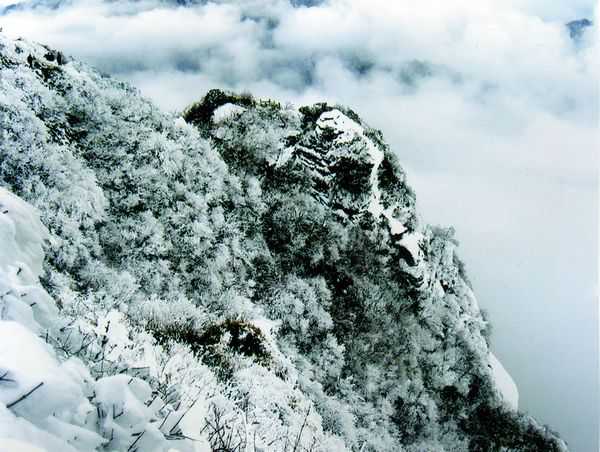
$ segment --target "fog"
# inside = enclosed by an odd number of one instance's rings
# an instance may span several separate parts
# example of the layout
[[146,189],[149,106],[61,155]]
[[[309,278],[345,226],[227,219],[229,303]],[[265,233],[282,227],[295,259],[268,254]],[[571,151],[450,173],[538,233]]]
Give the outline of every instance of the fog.
[[489,311],[494,326],[493,349],[519,385],[522,408],[559,431],[574,452],[598,451],[598,197],[598,51],[596,27],[590,27],[579,41],[571,40],[564,24],[572,19],[594,18],[593,2],[580,0],[438,1],[330,0],[313,7],[294,7],[286,1],[270,0],[200,2],[194,6],[174,7],[164,1],[110,2],[75,0],[56,9],[24,7],[0,18],[5,34],[22,36],[52,45],[133,84],[167,110],[179,111],[214,86],[301,104],[325,100],[350,105],[368,124],[381,129],[408,173],[425,222],[454,226],[480,305]]

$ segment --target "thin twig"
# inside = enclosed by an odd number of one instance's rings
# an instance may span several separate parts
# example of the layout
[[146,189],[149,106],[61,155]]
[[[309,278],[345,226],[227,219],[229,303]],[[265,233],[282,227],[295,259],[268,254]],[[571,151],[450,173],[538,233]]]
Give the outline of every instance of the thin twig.
[[177,421],[172,427],[169,432],[171,434],[173,433],[174,429],[178,426],[181,421],[189,412],[192,409],[199,399],[199,395],[190,405],[181,416]]
[[41,387],[44,383],[45,382],[40,382],[40,383],[23,395],[16,400],[6,405],[6,407],[10,409],[28,397],[35,391]]
[[311,406],[309,406],[302,425],[297,437],[294,447],[293,452],[297,451],[298,446],[300,442],[302,434],[307,422],[307,419],[311,409]]
[[145,430],[137,434],[137,437],[135,441],[131,444],[127,450],[128,452],[137,449],[133,449],[134,447],[137,443],[144,435],[146,431]]
[[10,378],[7,378],[7,376],[9,373],[8,369],[6,372],[1,375],[0,376],[0,382],[14,382],[16,381]]

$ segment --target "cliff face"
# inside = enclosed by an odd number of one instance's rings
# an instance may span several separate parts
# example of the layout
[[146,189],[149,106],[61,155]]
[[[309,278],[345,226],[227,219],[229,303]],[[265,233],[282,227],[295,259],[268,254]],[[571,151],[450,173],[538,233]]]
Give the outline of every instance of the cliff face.
[[[518,450],[529,451],[566,450],[563,441],[516,409],[516,387],[489,351],[489,326],[478,307],[450,230],[421,224],[415,208],[415,197],[396,158],[379,132],[368,127],[357,114],[344,107],[320,104],[298,108],[214,90],[178,118],[161,112],[131,88],[41,45],[0,38],[0,184],[38,209],[49,234],[41,283],[59,308],[43,328],[58,362],[76,358],[99,386],[107,375],[128,374],[141,382],[136,395],[151,408],[159,398],[163,407],[137,418],[139,427],[129,430],[118,423],[120,410],[80,422],[64,416],[59,420],[93,432],[95,441],[112,450],[283,450],[435,450],[458,451]],[[87,447],[49,426],[55,414],[39,420],[26,411],[16,415],[83,451]],[[93,409],[108,401],[90,393],[86,399]],[[125,412],[134,408],[113,394],[111,401]]]

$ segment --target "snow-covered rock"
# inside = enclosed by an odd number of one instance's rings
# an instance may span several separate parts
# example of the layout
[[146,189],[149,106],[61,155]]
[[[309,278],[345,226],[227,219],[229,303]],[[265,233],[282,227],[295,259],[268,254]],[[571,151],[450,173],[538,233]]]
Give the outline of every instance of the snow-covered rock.
[[[324,130],[334,131],[335,135],[333,142],[335,146],[340,146],[347,145],[357,140],[364,144],[371,166],[369,181],[370,186],[369,193],[369,198],[367,210],[377,219],[383,216],[387,222],[392,235],[401,236],[407,229],[399,219],[394,217],[394,211],[397,206],[391,205],[387,208],[383,206],[381,190],[379,186],[378,175],[379,168],[384,159],[384,153],[378,148],[374,142],[365,135],[365,128],[344,114],[340,110],[334,109],[322,113],[316,122],[317,134],[323,134]],[[335,165],[335,159],[341,157],[356,158],[360,156],[351,154],[345,155],[341,155],[332,150],[329,158],[331,166]]]
[[504,400],[512,409],[517,410],[519,401],[519,394],[517,386],[512,377],[493,353],[489,353],[489,363],[494,379],[496,386],[502,395]]
[[245,108],[235,104],[231,103],[227,103],[215,109],[213,113],[212,118],[215,123],[221,122],[223,120],[236,115],[242,113],[247,110]]

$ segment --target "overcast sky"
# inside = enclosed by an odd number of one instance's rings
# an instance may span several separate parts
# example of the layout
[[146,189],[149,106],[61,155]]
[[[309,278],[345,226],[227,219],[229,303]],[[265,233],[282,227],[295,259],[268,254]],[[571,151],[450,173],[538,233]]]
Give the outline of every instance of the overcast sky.
[[407,171],[425,221],[454,226],[481,306],[489,310],[494,327],[494,350],[520,386],[521,407],[558,430],[576,452],[598,451],[598,287],[597,283],[598,219],[598,51],[596,30],[591,28],[577,44],[569,36],[563,24],[573,19],[595,16],[592,0],[422,0],[418,2],[379,0],[331,0],[311,8],[296,8],[281,0],[220,1],[186,8],[170,7],[165,1],[109,2],[73,0],[70,5],[54,11],[17,12],[0,18],[4,32],[49,44],[133,83],[167,110],[180,110],[213,87],[228,88],[300,104],[324,100],[348,104],[373,126],[381,129]]

